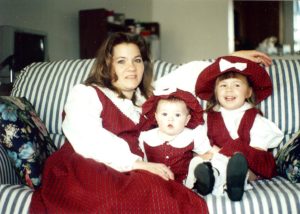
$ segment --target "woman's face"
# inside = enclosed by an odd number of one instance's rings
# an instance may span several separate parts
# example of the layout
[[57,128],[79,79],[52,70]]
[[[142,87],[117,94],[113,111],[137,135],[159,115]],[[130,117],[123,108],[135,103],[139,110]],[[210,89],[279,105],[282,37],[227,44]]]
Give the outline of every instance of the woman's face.
[[124,43],[117,45],[113,48],[112,67],[112,71],[117,75],[117,80],[111,83],[120,90],[127,98],[131,99],[136,89],[140,83],[142,79],[144,71],[144,64],[141,55],[140,51],[137,45],[130,43]]
[[251,97],[252,93],[252,89],[248,84],[246,77],[239,75],[235,76],[237,77],[225,79],[220,81],[217,81],[216,85],[215,94],[216,92],[216,97],[221,106],[229,110],[237,109],[242,106],[247,98]]

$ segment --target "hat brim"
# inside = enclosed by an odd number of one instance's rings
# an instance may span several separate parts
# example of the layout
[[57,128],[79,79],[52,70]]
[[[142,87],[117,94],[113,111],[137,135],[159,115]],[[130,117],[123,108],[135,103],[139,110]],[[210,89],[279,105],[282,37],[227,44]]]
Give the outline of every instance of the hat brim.
[[[211,100],[214,94],[215,83],[218,77],[228,72],[236,72],[246,76],[249,81],[253,91],[255,95],[255,103],[257,104],[272,94],[273,89],[271,79],[269,75],[263,67],[256,63],[249,60],[243,58],[230,56],[225,56],[227,57],[222,57],[218,58],[215,62],[203,70],[199,75],[196,82],[195,89],[196,96],[203,100]],[[234,67],[229,68],[223,71],[220,70],[219,63],[221,59],[225,59],[233,63],[246,63],[247,67],[243,70],[240,70]]]
[[148,123],[152,125],[157,125],[155,117],[156,108],[159,101],[159,100],[164,99],[176,98],[181,100],[185,102],[190,111],[191,118],[188,123],[186,127],[190,128],[194,128],[198,126],[199,125],[204,123],[203,114],[203,110],[199,102],[195,96],[188,92],[178,89],[176,91],[167,95],[163,95],[157,96],[153,95],[143,104],[142,109],[142,116],[147,118]]

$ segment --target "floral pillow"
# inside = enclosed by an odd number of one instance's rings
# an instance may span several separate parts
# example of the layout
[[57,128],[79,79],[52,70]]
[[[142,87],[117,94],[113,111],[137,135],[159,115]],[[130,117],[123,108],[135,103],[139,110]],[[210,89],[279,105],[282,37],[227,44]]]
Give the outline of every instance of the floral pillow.
[[9,156],[12,161],[17,173],[20,177],[22,182],[32,188],[38,188],[41,182],[41,175],[45,159],[57,149],[56,147],[50,138],[46,127],[37,115],[32,104],[25,98],[21,98],[8,96],[6,97],[0,97],[0,143],[6,150]]
[[296,183],[300,182],[300,131],[298,131],[293,137],[278,153],[276,157],[277,170],[279,174],[291,181],[292,183]]

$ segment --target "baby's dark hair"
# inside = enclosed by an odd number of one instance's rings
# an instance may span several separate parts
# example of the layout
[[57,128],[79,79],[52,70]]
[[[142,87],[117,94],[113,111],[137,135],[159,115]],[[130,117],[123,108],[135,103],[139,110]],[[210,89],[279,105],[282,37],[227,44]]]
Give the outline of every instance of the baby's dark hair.
[[189,107],[185,102],[185,101],[177,97],[170,96],[172,97],[164,98],[160,99],[157,104],[156,109],[157,107],[159,102],[161,101],[176,102],[183,102],[185,105],[188,111],[189,114],[191,110]]

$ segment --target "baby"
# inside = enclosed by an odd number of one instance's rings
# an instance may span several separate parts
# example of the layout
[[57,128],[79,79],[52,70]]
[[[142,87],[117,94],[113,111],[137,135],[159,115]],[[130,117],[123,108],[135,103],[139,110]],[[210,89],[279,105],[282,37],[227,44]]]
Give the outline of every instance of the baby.
[[147,118],[147,122],[150,129],[141,133],[139,139],[140,146],[145,155],[145,159],[152,162],[163,163],[169,167],[174,174],[174,179],[179,182],[185,184],[188,173],[189,165],[195,154],[203,155],[207,158],[213,155],[210,153],[211,147],[208,138],[207,138],[205,126],[203,126],[203,111],[201,106],[195,96],[188,92],[181,90],[168,88],[170,89],[159,91],[161,92],[156,91],[154,96],[150,97],[143,106],[143,111],[142,115]]

